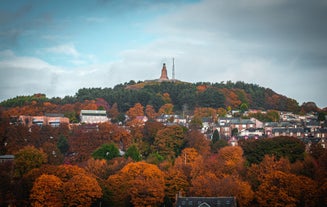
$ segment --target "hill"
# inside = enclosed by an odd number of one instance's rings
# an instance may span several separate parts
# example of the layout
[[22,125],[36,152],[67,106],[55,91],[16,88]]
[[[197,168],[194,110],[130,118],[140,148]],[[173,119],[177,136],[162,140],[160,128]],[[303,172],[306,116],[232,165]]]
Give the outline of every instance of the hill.
[[136,103],[140,103],[144,106],[151,105],[157,110],[166,103],[170,103],[174,105],[174,111],[180,111],[184,109],[192,110],[196,107],[228,108],[237,109],[243,104],[250,108],[266,110],[273,109],[283,111],[287,111],[300,112],[300,107],[296,100],[277,93],[271,89],[262,87],[258,85],[245,83],[240,81],[235,83],[230,81],[217,83],[200,82],[196,83],[190,83],[178,81],[176,82],[160,82],[150,81],[140,82],[130,81],[129,83],[119,84],[111,88],[80,88],[74,96],[66,96],[62,98],[57,97],[47,98],[45,94],[38,94],[31,96],[18,96],[14,98],[6,100],[0,103],[1,107],[11,107],[27,105],[35,102],[48,102],[60,105],[71,104],[88,100],[95,100],[99,98],[103,99],[111,106],[116,103],[120,112],[125,112]]

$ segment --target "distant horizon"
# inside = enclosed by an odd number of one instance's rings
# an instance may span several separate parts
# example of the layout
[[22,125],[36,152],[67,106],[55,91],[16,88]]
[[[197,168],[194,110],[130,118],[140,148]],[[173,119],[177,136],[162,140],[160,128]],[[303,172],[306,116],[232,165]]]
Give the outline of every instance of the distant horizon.
[[31,95],[35,93],[43,93],[50,97],[72,96],[81,88],[111,87],[132,80],[146,80],[158,78],[163,63],[167,63],[168,77],[172,78],[172,59],[175,58],[175,78],[192,83],[201,82],[241,81],[272,89],[277,93],[295,99],[300,105],[306,102],[314,102],[320,108],[327,107],[327,98],[325,90],[327,86],[327,24],[321,19],[327,19],[327,4],[325,0],[309,1],[304,0],[266,1],[249,0],[245,2],[240,0],[227,1],[219,0],[174,0],[161,1],[141,0],[137,1],[125,0],[104,0],[90,1],[82,0],[77,3],[73,1],[20,1],[2,0],[0,7],[0,101],[22,95]]

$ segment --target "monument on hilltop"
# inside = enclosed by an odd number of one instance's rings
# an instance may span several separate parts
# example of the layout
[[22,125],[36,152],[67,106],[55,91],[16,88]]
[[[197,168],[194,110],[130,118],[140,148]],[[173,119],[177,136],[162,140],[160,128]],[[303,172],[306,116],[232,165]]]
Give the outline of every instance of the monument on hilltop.
[[169,79],[167,73],[166,65],[164,62],[163,65],[161,72],[161,75],[159,79],[159,82],[165,81],[169,81]]

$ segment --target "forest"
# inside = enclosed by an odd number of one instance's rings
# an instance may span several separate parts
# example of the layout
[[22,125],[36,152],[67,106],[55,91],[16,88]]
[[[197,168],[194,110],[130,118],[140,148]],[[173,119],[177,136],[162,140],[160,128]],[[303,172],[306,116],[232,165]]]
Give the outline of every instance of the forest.
[[[174,114],[180,112],[192,113],[197,117],[206,117],[216,113],[222,116],[229,110],[247,107],[269,110],[287,108],[298,112],[302,110],[295,101],[275,93],[271,90],[254,85],[240,82],[234,83],[168,83],[156,84],[136,83],[132,81],[112,88],[100,88],[80,89],[75,95],[62,98],[47,98],[45,94],[36,94],[29,96],[21,96],[3,101],[0,108],[0,155],[15,155],[13,162],[0,162],[0,206],[56,206],[60,207],[77,206],[174,206],[176,195],[205,197],[228,196],[236,196],[237,206],[327,206],[327,150],[318,145],[312,144],[309,148],[297,138],[285,137],[239,140],[239,146],[230,146],[227,141],[215,131],[211,140],[201,133],[195,119],[189,127],[178,125],[165,125],[155,121],[155,117],[162,114]],[[58,127],[44,126],[35,126],[29,127],[15,123],[12,119],[20,115],[43,115],[47,113],[61,113],[70,119],[71,124],[63,124]],[[95,109],[106,110],[112,121],[92,126],[79,124],[79,112],[83,109]],[[136,117],[145,115],[150,119],[144,123],[139,121]]]
[[201,82],[197,83],[175,82],[164,82],[160,83],[154,82],[139,82],[131,81],[128,83],[120,84],[110,88],[87,88],[79,89],[74,96],[66,96],[63,98],[56,97],[48,98],[42,93],[39,97],[31,96],[20,96],[6,100],[0,103],[1,106],[8,107],[22,106],[32,101],[36,98],[40,101],[48,102],[61,105],[66,104],[73,104],[77,102],[82,102],[86,100],[94,100],[98,98],[102,98],[111,106],[116,103],[120,112],[125,112],[137,103],[141,103],[143,106],[152,105],[157,111],[164,103],[170,103],[174,105],[174,111],[192,110],[196,107],[204,107],[221,108],[231,107],[231,109],[239,109],[241,104],[246,104],[248,108],[265,110],[272,109],[282,111],[300,112],[300,107],[296,100],[287,97],[276,93],[272,90],[268,88],[264,88],[254,84],[250,84],[239,81],[235,83],[230,81],[218,83],[211,83]]

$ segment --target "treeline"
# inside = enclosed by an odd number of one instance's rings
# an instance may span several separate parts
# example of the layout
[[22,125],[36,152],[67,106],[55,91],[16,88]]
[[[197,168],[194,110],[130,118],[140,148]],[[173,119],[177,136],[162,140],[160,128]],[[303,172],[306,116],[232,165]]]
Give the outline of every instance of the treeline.
[[295,100],[279,94],[268,88],[264,88],[254,84],[248,84],[240,81],[234,83],[230,81],[218,83],[198,82],[200,83],[170,82],[164,82],[160,83],[154,82],[140,82],[130,81],[129,83],[119,84],[112,88],[80,88],[74,96],[66,96],[63,98],[56,97],[48,98],[43,94],[39,94],[32,96],[19,96],[2,102],[0,106],[7,107],[23,106],[34,101],[44,102],[48,101],[54,104],[72,104],[78,102],[82,102],[86,100],[94,100],[98,98],[102,98],[108,102],[110,106],[116,103],[120,112],[125,112],[137,103],[141,103],[143,106],[152,105],[157,110],[163,105],[167,103],[174,104],[174,111],[192,110],[196,107],[226,108],[239,109],[242,104],[246,104],[250,108],[267,110],[272,109],[283,111],[288,111],[299,112],[300,108],[298,104]]

